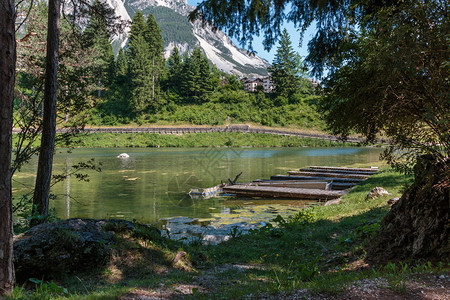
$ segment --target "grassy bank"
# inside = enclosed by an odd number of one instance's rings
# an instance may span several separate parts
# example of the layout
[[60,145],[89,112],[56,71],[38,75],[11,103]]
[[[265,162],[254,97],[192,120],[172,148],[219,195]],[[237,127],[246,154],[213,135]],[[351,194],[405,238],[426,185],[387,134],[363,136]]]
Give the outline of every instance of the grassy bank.
[[[314,206],[286,220],[279,218],[270,224],[247,235],[236,236],[228,242],[215,246],[205,246],[198,243],[187,245],[165,239],[152,241],[141,235],[122,236],[117,244],[116,254],[106,267],[80,276],[69,276],[50,283],[38,283],[35,290],[27,291],[22,286],[15,289],[15,299],[25,298],[48,299],[52,298],[89,299],[119,299],[123,296],[130,298],[141,296],[163,298],[179,297],[197,299],[283,298],[290,294],[320,299],[326,296],[339,296],[341,292],[347,293],[354,282],[364,280],[376,280],[383,283],[382,291],[405,298],[409,295],[409,283],[422,276],[429,278],[448,278],[448,265],[431,266],[427,263],[411,266],[405,263],[374,267],[367,264],[365,248],[378,230],[380,221],[390,208],[386,203],[389,198],[400,195],[405,185],[409,184],[411,179],[386,168],[349,192],[339,204],[327,206]],[[383,187],[393,194],[373,200],[365,200],[367,193],[376,186]],[[183,253],[183,259],[177,260],[177,253]]]
[[355,144],[330,141],[312,138],[301,138],[294,136],[284,136],[258,133],[220,132],[212,132],[210,133],[194,133],[179,135],[166,135],[151,133],[100,133],[84,135],[76,139],[75,147],[101,148],[128,147],[299,147],[303,146],[318,147],[349,146]]

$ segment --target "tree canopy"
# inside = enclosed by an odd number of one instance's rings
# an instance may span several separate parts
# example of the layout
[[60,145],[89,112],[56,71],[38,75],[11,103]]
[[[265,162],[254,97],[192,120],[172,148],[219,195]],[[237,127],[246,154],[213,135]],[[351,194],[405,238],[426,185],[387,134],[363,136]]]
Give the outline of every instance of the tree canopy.
[[326,83],[325,95],[322,106],[329,128],[336,134],[347,135],[352,132],[360,132],[372,140],[379,134],[385,134],[395,146],[386,151],[386,158],[396,166],[401,166],[397,162],[414,162],[417,155],[430,154],[438,159],[450,156],[450,124],[449,47],[448,42],[450,26],[446,19],[449,4],[439,1],[417,1],[412,4],[406,3],[398,10],[387,8],[378,12],[377,20],[362,30],[361,35],[347,44],[349,51],[345,52],[346,65],[331,73]]
[[377,0],[373,1],[363,0],[286,0],[270,1],[258,0],[248,1],[242,0],[230,1],[205,0],[201,2],[189,16],[190,20],[199,19],[227,32],[231,36],[237,38],[243,46],[247,45],[251,50],[253,37],[263,32],[264,38],[263,45],[268,50],[278,41],[285,21],[292,22],[303,33],[311,24],[316,26],[316,33],[308,45],[311,54],[305,59],[313,66],[313,75],[321,75],[325,67],[329,69],[340,66],[344,62],[339,56],[342,51],[343,44],[351,34],[360,28],[372,22],[379,10],[385,7],[396,7],[403,0]]
[[304,65],[299,54],[294,51],[288,31],[285,28],[282,33],[278,48],[272,64],[268,69],[271,78],[276,88],[276,93],[285,97],[290,97],[299,90],[300,83],[300,78],[304,76],[306,72]]
[[449,66],[448,31],[448,2],[438,0],[390,1],[386,0],[368,1],[364,0],[274,1],[237,1],[229,2],[205,0],[190,15],[191,19],[200,18],[205,22],[209,22],[235,36],[243,43],[251,43],[253,35],[263,31],[265,38],[264,44],[268,49],[277,41],[283,21],[291,21],[303,32],[310,24],[316,24],[317,32],[309,44],[309,54],[306,59],[314,75],[321,75],[325,67],[328,71],[328,80],[324,81],[327,88],[322,108],[330,129],[335,133],[345,135],[355,132],[362,133],[371,141],[379,134],[385,134],[394,144],[386,157],[396,166],[396,161],[393,155],[397,149],[412,149],[411,158],[426,153],[432,154],[437,158],[449,155],[449,131],[448,70]]

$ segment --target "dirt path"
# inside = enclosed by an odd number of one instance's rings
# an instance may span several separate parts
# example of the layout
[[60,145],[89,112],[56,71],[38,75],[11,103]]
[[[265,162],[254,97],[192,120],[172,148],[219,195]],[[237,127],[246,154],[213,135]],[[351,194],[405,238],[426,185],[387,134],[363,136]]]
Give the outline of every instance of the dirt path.
[[[286,299],[291,300],[300,299],[323,300],[321,299],[338,300],[358,300],[362,299],[373,300],[398,300],[402,299],[423,300],[427,299],[434,300],[446,300],[450,298],[450,274],[438,275],[431,274],[429,275],[422,275],[410,276],[407,280],[398,282],[394,280],[389,280],[385,278],[365,279],[352,283],[341,292],[335,294],[319,293],[314,293],[305,289],[297,290],[291,293],[282,292],[275,294],[269,294],[247,295],[246,299],[265,299],[269,300]],[[213,299],[216,280],[224,280],[218,278],[214,274],[227,271],[231,268],[236,268],[243,271],[253,268],[255,266],[237,265],[225,265],[213,270],[204,271],[198,278],[195,283],[189,284],[176,284],[168,286],[162,285],[156,289],[151,290],[138,289],[120,298],[122,300],[142,300],[165,299],[181,299],[187,296],[193,297],[197,294],[209,294]]]

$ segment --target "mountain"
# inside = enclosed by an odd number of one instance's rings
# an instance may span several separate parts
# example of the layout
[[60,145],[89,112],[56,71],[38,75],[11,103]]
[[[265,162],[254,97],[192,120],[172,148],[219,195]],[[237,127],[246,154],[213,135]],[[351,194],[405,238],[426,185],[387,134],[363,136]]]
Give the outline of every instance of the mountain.
[[[197,43],[204,50],[207,57],[218,69],[228,73],[233,73],[238,75],[253,76],[263,76],[267,75],[267,68],[270,62],[255,55],[249,54],[246,50],[236,47],[226,34],[219,30],[213,32],[211,28],[201,26],[200,22],[190,23],[187,18],[188,13],[195,8],[189,5],[186,0],[107,0],[108,5],[115,9],[116,15],[120,17],[124,20],[131,20],[138,9],[146,15],[150,13],[154,16],[161,29],[166,51],[165,56],[168,57],[176,44],[181,53],[191,50]],[[127,32],[123,34],[115,36],[113,42],[114,49],[125,46],[127,41]]]

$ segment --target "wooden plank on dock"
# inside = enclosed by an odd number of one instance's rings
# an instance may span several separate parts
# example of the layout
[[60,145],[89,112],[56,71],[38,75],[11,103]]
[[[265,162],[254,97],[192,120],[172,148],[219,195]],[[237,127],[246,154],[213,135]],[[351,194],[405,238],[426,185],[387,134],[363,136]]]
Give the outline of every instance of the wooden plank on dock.
[[366,179],[370,176],[369,175],[351,174],[334,173],[314,172],[294,171],[289,171],[288,174],[291,175],[298,176],[317,177],[321,177],[325,176],[337,178],[342,178],[361,179]]
[[315,189],[291,188],[282,187],[260,186],[233,185],[222,188],[225,193],[235,194],[240,196],[257,197],[285,198],[291,199],[324,200],[335,199],[340,197],[347,193],[346,191],[334,191]]
[[365,179],[344,178],[330,177],[317,177],[301,176],[281,175],[273,175],[275,176],[271,176],[271,180],[309,180],[313,179],[317,181],[337,182],[354,183],[361,182],[365,180]]
[[377,172],[367,171],[362,171],[344,170],[339,170],[323,169],[310,167],[308,168],[301,168],[300,171],[310,172],[314,172],[333,173],[351,174],[368,175],[372,175],[376,173]]
[[265,181],[261,182],[255,182],[249,185],[256,186],[264,186],[283,187],[296,188],[317,189],[326,190],[329,184],[328,182],[324,181]]
[[321,169],[334,170],[359,171],[370,172],[375,173],[379,171],[380,170],[376,167],[368,168],[358,168],[342,167],[338,167],[320,166],[310,166],[310,168],[315,169]]
[[357,184],[353,183],[345,183],[333,182],[329,184],[330,186],[329,190],[345,190],[353,187]]

